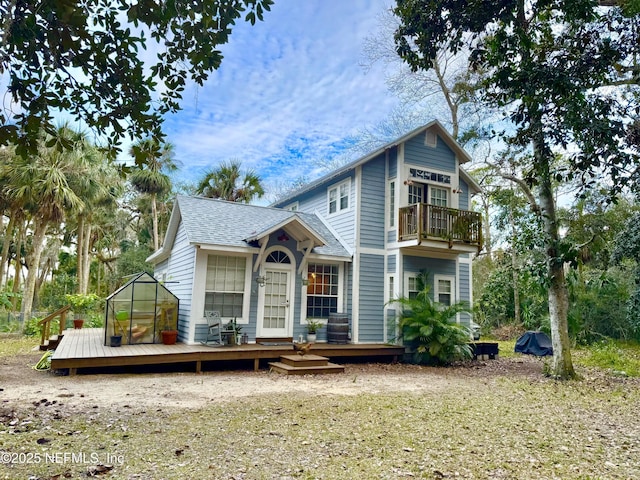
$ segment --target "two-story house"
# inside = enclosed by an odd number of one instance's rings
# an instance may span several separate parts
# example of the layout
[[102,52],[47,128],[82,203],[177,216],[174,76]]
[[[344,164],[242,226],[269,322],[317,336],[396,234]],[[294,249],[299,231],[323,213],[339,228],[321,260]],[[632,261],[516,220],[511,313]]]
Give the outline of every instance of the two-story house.
[[[205,310],[218,310],[224,319],[235,319],[252,341],[299,338],[305,331],[308,318],[327,320],[331,314],[341,314],[350,318],[350,340],[355,343],[380,343],[395,339],[395,321],[390,299],[417,294],[417,277],[421,271],[429,272],[434,299],[447,304],[465,300],[471,302],[472,257],[482,246],[480,214],[469,211],[472,194],[480,191],[480,187],[460,166],[471,159],[438,122],[432,122],[313,182],[267,208],[196,197],[177,197],[163,246],[148,259],[155,264],[155,278],[167,281],[172,292],[180,298],[179,337],[182,342],[196,343],[206,339]],[[469,324],[469,316],[461,315],[458,321]],[[326,332],[320,332],[319,340],[326,339]]]

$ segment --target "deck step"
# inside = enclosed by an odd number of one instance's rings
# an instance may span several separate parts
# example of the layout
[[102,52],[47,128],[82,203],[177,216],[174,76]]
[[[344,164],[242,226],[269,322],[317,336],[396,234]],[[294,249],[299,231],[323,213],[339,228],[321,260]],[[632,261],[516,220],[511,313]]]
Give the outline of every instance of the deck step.
[[44,343],[40,346],[40,350],[43,351],[52,350],[56,348],[57,348],[63,337],[63,335],[51,335],[49,339],[44,341]]
[[318,374],[339,373],[344,373],[344,366],[336,364],[330,363],[328,358],[312,354],[300,355],[295,354],[291,355],[282,355],[279,362],[269,362],[270,368],[275,372],[291,375]]

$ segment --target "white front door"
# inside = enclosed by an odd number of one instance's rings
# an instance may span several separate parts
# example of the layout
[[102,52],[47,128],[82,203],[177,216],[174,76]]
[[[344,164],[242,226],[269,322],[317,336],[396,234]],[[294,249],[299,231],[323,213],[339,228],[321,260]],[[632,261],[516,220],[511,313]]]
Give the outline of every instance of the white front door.
[[259,336],[264,337],[287,337],[291,336],[291,313],[293,308],[291,294],[291,273],[289,269],[271,268],[267,267],[264,271],[265,281],[264,287],[260,287],[261,292],[259,304],[259,321],[260,323]]

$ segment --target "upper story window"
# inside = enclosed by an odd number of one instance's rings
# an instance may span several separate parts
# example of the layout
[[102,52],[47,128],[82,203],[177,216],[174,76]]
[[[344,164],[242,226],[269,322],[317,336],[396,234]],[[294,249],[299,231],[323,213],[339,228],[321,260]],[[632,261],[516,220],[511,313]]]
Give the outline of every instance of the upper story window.
[[293,211],[298,211],[299,209],[299,202],[295,202],[284,207],[284,210]]
[[423,196],[424,186],[421,184],[414,184],[416,183],[408,185],[408,205],[412,205],[424,202],[423,201]]
[[337,213],[349,209],[350,182],[347,181],[340,184],[333,186],[328,189],[328,213],[331,214]]
[[394,227],[395,225],[395,181],[391,181],[389,184],[389,199],[388,203],[389,207],[389,227]]
[[437,206],[446,207],[447,205],[447,201],[448,193],[447,189],[435,187],[430,187],[430,203]]

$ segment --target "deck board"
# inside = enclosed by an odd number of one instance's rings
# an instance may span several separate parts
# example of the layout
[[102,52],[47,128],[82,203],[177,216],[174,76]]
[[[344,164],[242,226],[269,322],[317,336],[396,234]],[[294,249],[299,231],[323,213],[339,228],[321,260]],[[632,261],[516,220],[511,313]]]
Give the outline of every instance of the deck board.
[[[104,345],[104,330],[100,328],[84,328],[78,330],[68,329],[64,332],[64,336],[51,358],[51,369],[68,369],[72,372],[84,368],[151,365],[179,363],[194,363],[194,370],[200,362],[246,360],[253,360],[256,366],[261,359],[275,360],[293,350],[290,345],[278,345],[270,346],[258,344],[250,344],[235,346],[216,346],[177,344],[173,345],[151,344],[137,344],[114,347]],[[325,357],[396,358],[403,355],[404,347],[381,344],[331,344],[320,343],[313,345],[311,352]]]

